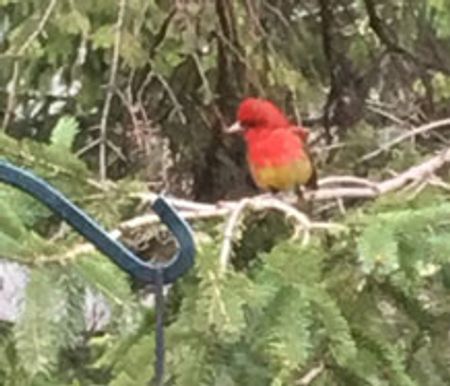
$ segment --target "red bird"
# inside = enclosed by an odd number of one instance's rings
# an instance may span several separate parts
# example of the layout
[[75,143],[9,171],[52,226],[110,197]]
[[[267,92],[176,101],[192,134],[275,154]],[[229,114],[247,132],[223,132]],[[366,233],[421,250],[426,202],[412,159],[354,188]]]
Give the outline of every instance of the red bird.
[[237,122],[227,129],[226,133],[242,132],[247,146],[247,159],[252,176],[255,182],[260,188],[274,192],[295,189],[302,185],[315,189],[317,188],[317,178],[316,171],[306,145],[308,134],[306,129],[292,125],[281,110],[268,100],[255,98],[247,98],[240,105],[237,112]]

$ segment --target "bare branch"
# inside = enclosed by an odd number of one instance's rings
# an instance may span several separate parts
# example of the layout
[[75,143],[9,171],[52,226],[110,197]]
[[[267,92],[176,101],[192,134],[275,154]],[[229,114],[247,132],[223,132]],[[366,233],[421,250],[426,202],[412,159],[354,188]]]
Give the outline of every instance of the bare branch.
[[376,184],[373,182],[366,179],[354,176],[331,176],[320,179],[318,182],[319,186],[322,187],[328,185],[348,185],[346,184],[360,185],[368,187],[375,188]]
[[[178,209],[181,216],[189,220],[196,220],[229,217],[225,232],[224,244],[221,251],[220,262],[221,267],[225,267],[229,260],[233,235],[244,210],[248,208],[254,211],[276,210],[285,214],[287,218],[293,218],[298,227],[303,233],[304,237],[303,242],[307,244],[311,231],[318,230],[335,231],[343,231],[347,229],[344,225],[333,223],[313,222],[304,214],[288,203],[269,196],[264,195],[237,201],[227,201],[214,204],[200,203],[182,199],[172,198],[166,198],[174,207]],[[422,187],[424,180],[431,184],[436,181],[435,172],[447,163],[450,163],[450,147],[439,154],[388,179],[377,183],[371,186],[368,180],[368,186],[345,187],[327,188],[305,192],[303,197],[307,200],[320,201],[348,198],[374,198],[380,195],[400,189],[407,186]],[[121,238],[124,233],[159,224],[160,220],[156,214],[147,214],[125,221],[109,234],[114,238]],[[65,254],[63,260],[75,258],[81,254],[91,253],[95,247],[90,244],[80,244]],[[152,203],[159,196],[155,193],[139,193],[132,196],[140,199],[145,203]],[[61,255],[56,256],[44,257],[39,261],[46,262],[61,260]],[[448,185],[444,184],[443,188],[448,189]],[[434,183],[433,185],[443,185]]]
[[408,122],[400,118],[386,110],[376,106],[370,104],[370,100],[367,101],[367,109],[383,117],[388,119],[397,124],[402,126],[406,126]]
[[445,182],[440,178],[436,176],[432,176],[428,181],[429,185],[438,187],[448,192],[450,192],[450,184],[449,184]]
[[154,73],[154,77],[158,80],[165,90],[167,91],[168,95],[172,102],[175,110],[182,124],[186,124],[187,123],[187,119],[183,111],[183,108],[173,90],[169,84],[163,76],[157,73]]
[[245,198],[239,201],[231,212],[225,229],[223,242],[219,259],[220,270],[223,272],[227,269],[232,252],[232,247],[233,239],[237,232],[236,231],[241,222],[245,209],[250,209],[254,211],[259,211],[276,210],[284,214],[288,219],[291,218],[295,220],[296,226],[294,232],[294,237],[297,237],[301,232],[303,235],[302,245],[307,245],[310,239],[312,230],[335,230],[342,231],[348,229],[344,225],[333,223],[316,223],[309,220],[308,216],[298,210],[294,207],[280,200],[265,195],[252,198]]
[[3,130],[6,130],[13,115],[16,103],[17,91],[17,86],[20,70],[19,60],[15,60],[13,67],[13,71],[10,83],[10,88],[6,104],[5,113],[3,120],[2,126]]
[[250,202],[249,199],[243,199],[235,208],[230,215],[227,223],[225,228],[224,237],[220,254],[219,258],[219,262],[220,272],[225,272],[228,266],[229,262],[232,252],[232,247],[233,239],[236,233],[236,229],[239,225],[244,211]]
[[294,384],[301,386],[305,386],[309,385],[324,371],[325,367],[322,361],[319,365],[313,368],[309,371],[299,380]]
[[85,146],[76,152],[76,156],[79,157],[80,157],[87,152],[92,149],[99,145],[100,141],[100,138],[97,138],[89,143]]
[[382,145],[377,149],[363,156],[359,161],[367,161],[376,157],[380,154],[390,149],[396,145],[408,139],[425,133],[431,130],[448,126],[450,125],[450,118],[446,118],[440,120],[434,121],[420,126],[397,137],[391,141],[386,143]]
[[395,177],[377,184],[380,194],[384,194],[398,189],[408,184],[408,183],[426,178],[432,175],[445,164],[450,162],[450,148],[448,148],[434,157],[416,166],[414,166]]
[[107,124],[111,103],[114,93],[114,88],[116,80],[118,67],[120,50],[122,30],[125,12],[126,0],[120,0],[117,20],[116,24],[115,39],[113,51],[112,63],[106,96],[101,119],[100,126],[99,162],[99,168],[100,180],[103,181],[107,178]]
[[399,189],[409,184],[419,181],[423,181],[431,176],[444,165],[450,162],[450,148],[446,149],[437,155],[418,165],[414,166],[399,174],[389,179],[377,183],[372,187],[344,187],[324,189],[320,189],[316,191],[309,191],[304,194],[306,200],[320,201],[341,198],[373,198]]
[[198,70],[198,72],[202,81],[202,82],[206,96],[207,101],[208,100],[212,99],[214,94],[212,90],[209,82],[207,78],[206,74],[199,57],[198,54],[194,53],[191,55]]
[[154,57],[155,54],[160,45],[163,43],[173,19],[176,14],[177,10],[176,6],[174,6],[167,14],[166,18],[162,21],[161,26],[158,32],[155,34],[154,39],[152,45],[150,49],[150,57]]

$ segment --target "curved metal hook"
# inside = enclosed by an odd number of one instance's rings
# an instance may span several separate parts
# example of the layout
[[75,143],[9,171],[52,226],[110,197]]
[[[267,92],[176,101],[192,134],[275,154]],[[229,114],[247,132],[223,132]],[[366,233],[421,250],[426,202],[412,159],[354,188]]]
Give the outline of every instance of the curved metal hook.
[[0,181],[11,185],[27,193],[46,205],[51,210],[60,216],[85,238],[93,244],[117,265],[134,277],[145,282],[155,283],[158,272],[162,270],[164,284],[173,282],[187,271],[194,264],[195,246],[191,230],[188,224],[178,215],[176,211],[163,197],[159,197],[153,204],[153,208],[164,224],[166,224],[178,242],[179,249],[167,265],[163,266],[147,263],[138,258],[135,254],[118,241],[114,239],[99,225],[89,216],[57,190],[40,178],[29,172],[0,159]]

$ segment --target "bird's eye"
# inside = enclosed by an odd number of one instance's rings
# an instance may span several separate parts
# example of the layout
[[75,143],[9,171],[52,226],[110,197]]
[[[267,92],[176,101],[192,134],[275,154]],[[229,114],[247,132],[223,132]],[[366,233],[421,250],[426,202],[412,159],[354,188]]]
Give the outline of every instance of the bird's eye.
[[244,119],[240,121],[241,125],[244,129],[247,129],[258,126],[258,121],[255,119]]

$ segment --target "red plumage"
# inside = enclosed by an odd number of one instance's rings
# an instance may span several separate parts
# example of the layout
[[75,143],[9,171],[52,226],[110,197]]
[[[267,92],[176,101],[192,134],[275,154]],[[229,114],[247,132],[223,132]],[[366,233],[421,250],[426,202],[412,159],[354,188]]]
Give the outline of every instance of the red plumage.
[[247,98],[240,105],[237,112],[237,123],[228,131],[242,131],[247,145],[247,159],[253,177],[257,185],[264,189],[277,190],[285,190],[304,185],[314,188],[316,187],[316,172],[308,151],[306,143],[308,136],[308,131],[304,128],[292,125],[281,110],[268,100],[256,98]]

